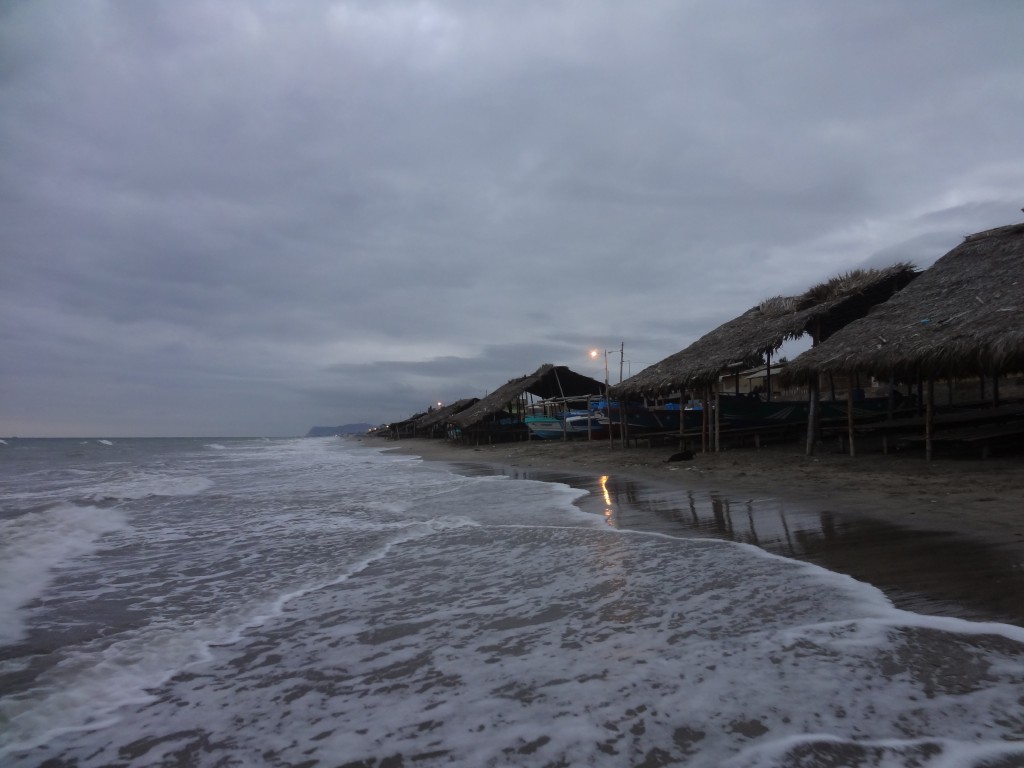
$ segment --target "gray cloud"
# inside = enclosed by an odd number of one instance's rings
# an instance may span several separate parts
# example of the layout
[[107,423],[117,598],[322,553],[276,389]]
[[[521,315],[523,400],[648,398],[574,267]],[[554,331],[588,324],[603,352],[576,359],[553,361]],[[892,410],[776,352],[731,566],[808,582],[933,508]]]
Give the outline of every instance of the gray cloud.
[[389,420],[438,401],[479,394],[550,361],[602,377],[586,349],[626,344],[627,371],[658,360],[768,296],[793,293],[854,267],[908,259],[924,267],[973,231],[1020,220],[1024,53],[1016,40],[1024,9],[1009,3],[866,2],[843,7],[802,0],[774,3],[650,2],[638,7],[609,2],[321,1],[290,5],[253,0],[64,3],[36,0],[0,8],[0,213],[6,238],[0,273],[0,434],[292,434],[318,423]]

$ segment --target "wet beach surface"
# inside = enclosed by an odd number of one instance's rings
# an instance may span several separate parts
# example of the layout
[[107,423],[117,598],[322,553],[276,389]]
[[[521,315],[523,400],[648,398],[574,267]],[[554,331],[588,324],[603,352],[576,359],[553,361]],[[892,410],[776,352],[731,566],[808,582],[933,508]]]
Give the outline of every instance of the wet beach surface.
[[1024,568],[1014,547],[969,538],[956,532],[907,527],[870,517],[832,511],[809,502],[789,503],[769,495],[738,502],[718,493],[671,488],[628,478],[477,462],[448,462],[464,474],[501,474],[514,478],[563,483],[590,492],[578,504],[585,510],[604,516],[613,527],[680,537],[723,539],[756,546],[774,554],[810,562],[880,588],[898,608],[926,615],[949,616],[976,621],[995,621],[1024,627]]

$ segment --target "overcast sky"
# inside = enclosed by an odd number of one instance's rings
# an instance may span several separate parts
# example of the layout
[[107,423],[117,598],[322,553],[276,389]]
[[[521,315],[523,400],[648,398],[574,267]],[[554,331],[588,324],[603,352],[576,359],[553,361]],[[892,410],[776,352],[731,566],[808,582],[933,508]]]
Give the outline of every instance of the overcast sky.
[[1024,2],[1013,0],[688,1],[552,0],[303,0],[2,0],[0,15],[0,436],[291,435],[319,425],[404,418],[434,402],[480,395],[549,361],[603,379],[603,364],[587,357],[590,348],[609,349],[614,384],[623,342],[628,375],[667,356],[767,297],[793,294],[851,268],[907,261],[926,267],[972,232],[1024,220]]

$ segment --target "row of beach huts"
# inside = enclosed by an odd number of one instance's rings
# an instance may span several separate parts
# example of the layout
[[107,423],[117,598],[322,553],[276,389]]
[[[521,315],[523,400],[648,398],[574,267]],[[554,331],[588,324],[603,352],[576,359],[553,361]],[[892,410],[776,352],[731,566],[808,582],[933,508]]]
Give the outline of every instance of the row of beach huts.
[[[602,439],[621,446],[658,442],[706,451],[773,440],[801,440],[809,454],[823,441],[834,439],[843,451],[919,448],[930,459],[939,447],[980,454],[1019,449],[1024,435],[1024,223],[972,234],[925,271],[903,262],[884,269],[856,270],[836,277],[797,296],[769,298],[664,359],[611,386],[563,367],[546,363],[532,373],[513,379],[484,397],[460,400],[378,428],[375,433],[390,438],[435,437],[475,444],[546,437]],[[790,361],[774,359],[785,342],[803,337],[809,337],[812,347]],[[586,416],[575,430],[540,431],[538,422],[565,419],[569,413]]]

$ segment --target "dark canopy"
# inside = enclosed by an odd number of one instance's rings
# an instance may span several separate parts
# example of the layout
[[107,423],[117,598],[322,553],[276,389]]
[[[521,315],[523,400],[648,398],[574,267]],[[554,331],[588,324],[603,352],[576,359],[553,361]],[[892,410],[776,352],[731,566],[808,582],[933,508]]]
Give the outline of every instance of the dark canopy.
[[690,387],[714,384],[725,369],[756,366],[764,362],[766,356],[775,352],[787,341],[809,333],[819,341],[826,338],[844,325],[865,314],[871,306],[883,301],[913,280],[917,273],[910,264],[897,264],[886,269],[856,270],[818,285],[798,297],[772,297],[702,337],[688,347],[647,368],[613,388],[612,393],[619,397],[664,395]]
[[1024,370],[1024,278],[1020,272],[1024,262],[1024,224],[1017,224],[970,235],[893,299],[874,308],[869,315],[836,332],[828,341],[796,358],[788,367],[787,378],[806,379],[816,371],[865,372],[883,377],[911,378],[920,373],[927,376],[983,375]]
[[544,364],[533,373],[512,380],[453,417],[449,420],[462,427],[467,427],[482,421],[488,416],[503,411],[508,404],[526,392],[543,399],[558,397],[585,397],[589,395],[599,395],[603,390],[603,384],[593,379],[574,372],[567,367]]

